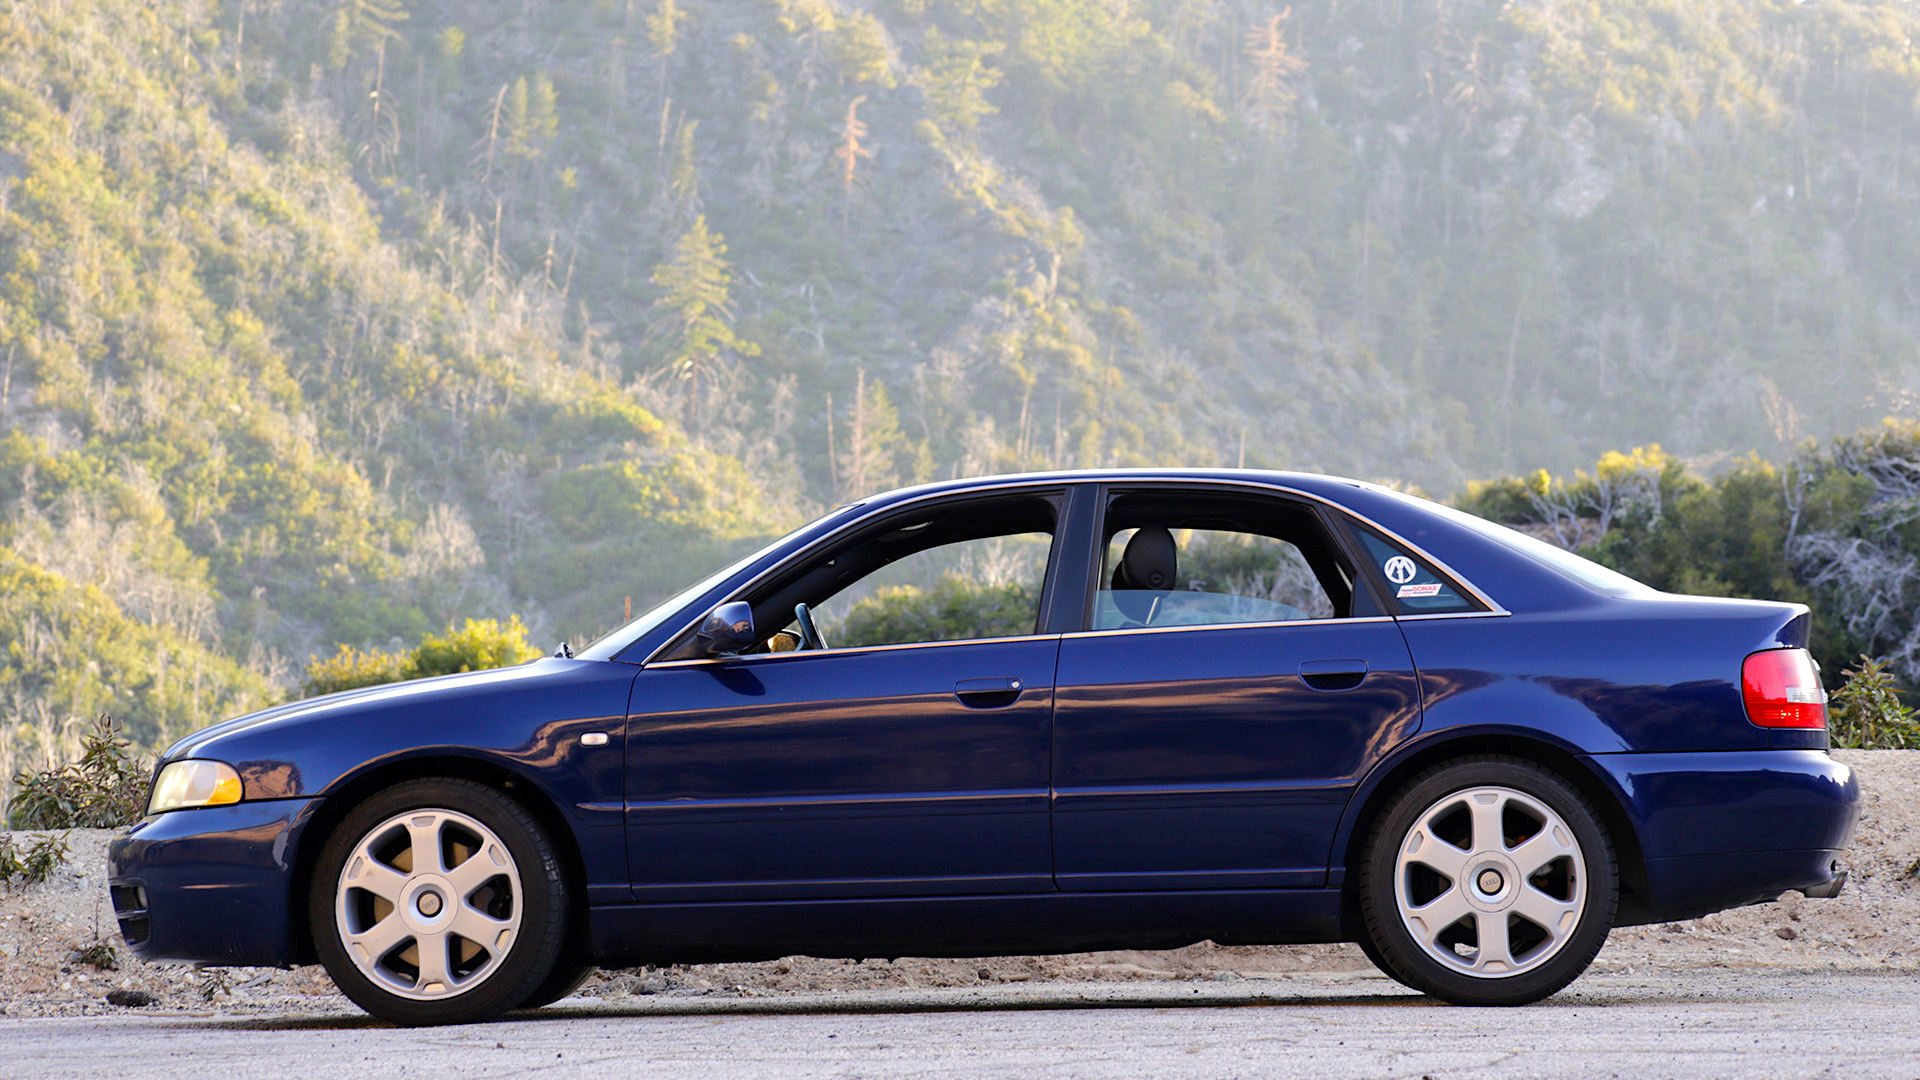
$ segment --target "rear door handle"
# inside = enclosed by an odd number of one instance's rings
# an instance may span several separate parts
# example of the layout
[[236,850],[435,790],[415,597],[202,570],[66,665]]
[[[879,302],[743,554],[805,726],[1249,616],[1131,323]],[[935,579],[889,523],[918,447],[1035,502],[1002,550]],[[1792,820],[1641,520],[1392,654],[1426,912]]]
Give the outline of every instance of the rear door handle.
[[982,708],[1001,707],[1012,704],[1019,698],[1023,685],[1020,679],[1012,677],[964,679],[955,684],[954,693],[962,703],[971,707]]
[[1332,659],[1302,662],[1299,666],[1299,675],[1311,688],[1324,691],[1337,691],[1353,689],[1361,685],[1369,671],[1368,665],[1364,659]]

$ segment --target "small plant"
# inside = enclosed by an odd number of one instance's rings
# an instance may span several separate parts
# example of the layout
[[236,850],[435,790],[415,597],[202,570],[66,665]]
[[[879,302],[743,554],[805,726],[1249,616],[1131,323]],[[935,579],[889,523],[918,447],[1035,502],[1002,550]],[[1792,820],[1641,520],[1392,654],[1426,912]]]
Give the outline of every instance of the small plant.
[[101,715],[95,722],[93,731],[83,736],[81,760],[34,774],[23,772],[15,777],[16,792],[9,818],[12,827],[22,829],[111,828],[133,823],[144,813],[150,767],[132,751],[130,741],[120,736],[121,725],[109,715]]
[[77,951],[74,957],[78,962],[85,963],[101,970],[111,971],[118,970],[118,951],[110,941],[97,940],[86,947]]
[[41,837],[23,850],[16,845],[11,836],[0,835],[0,880],[4,880],[9,886],[17,880],[29,884],[44,882],[67,860],[71,850],[65,833],[59,836],[49,834]]
[[221,996],[230,996],[233,988],[232,978],[225,968],[201,968],[199,972],[197,991],[203,1000],[210,1002]]
[[1913,710],[1900,700],[1894,678],[1886,662],[1862,654],[1856,665],[1843,671],[1846,684],[1832,694],[1829,704],[1829,724],[1832,741],[1836,747],[1871,749],[1920,749],[1920,722]]

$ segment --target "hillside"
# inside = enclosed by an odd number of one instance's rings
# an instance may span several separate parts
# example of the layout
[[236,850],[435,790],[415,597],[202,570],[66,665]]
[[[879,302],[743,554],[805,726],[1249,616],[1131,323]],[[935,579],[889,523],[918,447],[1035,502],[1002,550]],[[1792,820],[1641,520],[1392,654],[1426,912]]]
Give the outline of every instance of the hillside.
[[1289,8],[1240,0],[180,0],[0,4],[0,573],[11,583],[0,600],[0,719],[26,725],[7,753],[38,754],[75,718],[111,709],[153,740],[286,693],[300,664],[333,643],[406,643],[459,617],[523,614],[539,642],[588,638],[697,570],[844,497],[928,477],[1057,465],[1242,463],[1389,478],[1451,493],[1472,477],[1573,467],[1645,442],[1702,464],[1756,450],[1770,456],[1913,409],[1920,382],[1916,10],[1896,0],[1838,4],[1761,0],[1299,0]]

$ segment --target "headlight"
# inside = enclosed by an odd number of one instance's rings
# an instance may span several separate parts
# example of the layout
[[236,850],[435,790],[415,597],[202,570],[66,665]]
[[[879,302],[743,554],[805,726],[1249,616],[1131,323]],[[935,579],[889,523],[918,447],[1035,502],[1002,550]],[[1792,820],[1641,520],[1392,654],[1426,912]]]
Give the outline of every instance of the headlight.
[[154,785],[147,812],[153,814],[179,809],[222,805],[236,803],[242,799],[242,783],[236,771],[225,763],[209,760],[182,760],[168,764],[161,772]]

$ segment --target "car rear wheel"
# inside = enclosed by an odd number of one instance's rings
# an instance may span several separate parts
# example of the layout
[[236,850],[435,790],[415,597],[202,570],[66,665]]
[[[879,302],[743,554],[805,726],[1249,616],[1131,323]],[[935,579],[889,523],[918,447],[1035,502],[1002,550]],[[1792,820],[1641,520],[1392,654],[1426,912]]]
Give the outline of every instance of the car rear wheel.
[[1520,1005],[1554,994],[1583,972],[1604,943],[1614,919],[1618,891],[1615,853],[1596,812],[1586,798],[1556,774],[1531,762],[1507,757],[1478,757],[1447,763],[1419,775],[1399,793],[1378,820],[1369,841],[1361,875],[1360,904],[1366,932],[1384,972],[1415,989],[1459,1004]]
[[567,883],[550,839],[526,810],[496,790],[464,779],[430,779],[398,784],[358,806],[334,829],[318,858],[309,910],[317,954],[344,995],[374,1016],[402,1025],[461,1023],[486,1019],[520,1006],[547,983],[565,938]]

